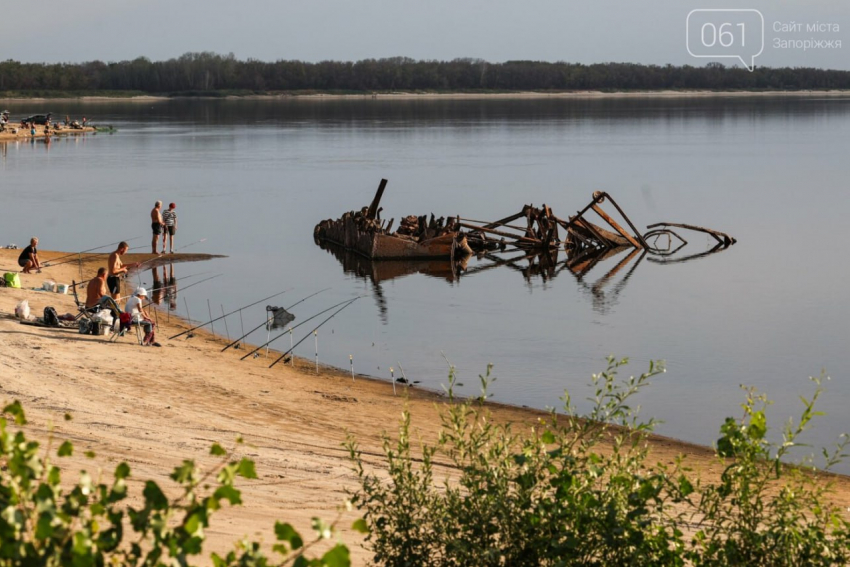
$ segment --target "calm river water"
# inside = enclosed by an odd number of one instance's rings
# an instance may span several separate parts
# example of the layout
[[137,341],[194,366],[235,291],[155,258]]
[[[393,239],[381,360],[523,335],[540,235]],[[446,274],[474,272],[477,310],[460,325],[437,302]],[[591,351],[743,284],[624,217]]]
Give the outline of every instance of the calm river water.
[[[820,408],[828,412],[807,440],[825,445],[850,428],[847,409],[850,404],[850,299],[845,224],[850,211],[850,99],[809,99],[521,100],[172,101],[162,102],[8,104],[14,116],[44,111],[116,126],[118,133],[74,139],[0,145],[0,192],[3,208],[0,243],[23,243],[35,233],[44,249],[77,250],[142,235],[133,245],[149,242],[149,211],[156,199],[178,203],[178,246],[208,239],[185,250],[229,255],[206,264],[176,264],[177,278],[207,270],[225,275],[185,291],[177,310],[205,321],[208,299],[217,315],[289,287],[292,291],[270,302],[285,307],[322,288],[332,288],[294,308],[296,323],[345,298],[366,295],[319,330],[319,360],[346,368],[353,353],[356,371],[388,379],[390,366],[434,390],[447,381],[446,356],[457,368],[465,392],[476,393],[479,375],[493,362],[495,400],[541,408],[558,406],[566,388],[584,409],[590,374],[604,368],[605,355],[630,356],[632,374],[646,369],[649,359],[665,359],[669,368],[639,399],[644,415],[662,419],[661,434],[710,445],[725,415],[740,415],[741,384],[756,386],[776,401],[769,413],[774,432],[801,408],[798,396],[813,391],[807,377],[825,370],[832,376]],[[563,218],[585,206],[595,189],[612,193],[640,228],[660,220],[709,226],[736,236],[738,244],[720,253],[684,263],[664,264],[635,259],[608,276],[626,254],[604,261],[580,276],[560,266],[543,277],[522,261],[491,269],[491,259],[473,259],[458,279],[443,273],[384,273],[367,266],[353,269],[313,243],[314,224],[368,204],[381,177],[390,179],[382,204],[384,218],[431,213],[493,220],[517,212],[525,203],[548,204]],[[246,330],[264,320],[265,304],[244,312]],[[710,249],[710,237],[688,236],[690,254]],[[303,357],[315,356],[312,336],[295,351]],[[231,316],[227,332],[237,336],[241,321]],[[309,332],[310,322],[295,331],[295,341]],[[266,340],[263,329],[250,338],[255,344]],[[149,270],[140,279],[149,287],[153,280]],[[288,335],[275,346],[289,348]]]

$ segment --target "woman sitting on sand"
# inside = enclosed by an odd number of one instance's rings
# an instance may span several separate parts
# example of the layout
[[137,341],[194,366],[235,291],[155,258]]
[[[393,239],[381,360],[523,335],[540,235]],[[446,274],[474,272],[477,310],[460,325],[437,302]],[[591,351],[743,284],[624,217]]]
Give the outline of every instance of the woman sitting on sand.
[[30,239],[30,245],[25,248],[20,255],[18,261],[19,266],[23,268],[23,273],[28,274],[34,269],[40,272],[41,266],[38,257],[37,248],[38,240],[37,236]]

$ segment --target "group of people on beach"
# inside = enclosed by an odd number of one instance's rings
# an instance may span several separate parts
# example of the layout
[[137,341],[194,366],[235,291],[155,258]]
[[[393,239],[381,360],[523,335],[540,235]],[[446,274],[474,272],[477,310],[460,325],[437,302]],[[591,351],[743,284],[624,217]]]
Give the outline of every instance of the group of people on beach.
[[0,132],[4,132],[8,129],[12,128],[13,133],[17,133],[19,128],[33,136],[37,135],[36,124],[44,124],[44,135],[49,137],[52,128],[53,132],[64,129],[85,129],[87,125],[87,118],[83,116],[81,122],[77,120],[71,120],[70,116],[66,115],[64,122],[58,121],[54,123],[52,120],[52,112],[40,117],[38,116],[29,117],[32,119],[22,119],[18,127],[11,127],[10,112],[4,109],[0,114]]
[[155,323],[146,310],[144,302],[148,295],[145,287],[138,287],[135,291],[126,301],[122,312],[116,301],[121,298],[121,281],[127,274],[130,268],[139,267],[141,263],[124,264],[120,258],[128,251],[129,247],[127,242],[122,241],[116,250],[109,255],[106,267],[100,267],[95,278],[91,279],[87,285],[85,307],[89,309],[108,309],[121,325],[140,324],[144,330],[143,346],[161,346],[155,339]]
[[[148,291],[143,287],[138,287],[126,301],[123,311],[117,303],[121,296],[121,283],[131,269],[139,267],[142,263],[124,264],[121,258],[129,249],[128,242],[122,241],[114,251],[109,255],[106,266],[98,268],[97,275],[86,283],[86,293],[85,308],[94,311],[104,309],[111,311],[114,318],[119,320],[123,325],[138,324],[142,326],[145,332],[142,345],[161,346],[155,339],[155,330],[156,324],[145,308],[149,305],[144,302],[148,297]],[[162,237],[162,251],[158,254],[165,254],[168,247],[170,253],[174,253],[174,239],[177,229],[176,203],[170,203],[168,209],[163,211],[163,201],[157,201],[151,212],[152,244],[152,252],[156,255],[160,236]],[[21,253],[17,261],[23,273],[41,272],[42,264],[38,256],[38,237],[32,237],[29,245]],[[173,270],[169,284],[174,285]],[[155,273],[155,286],[159,275]]]
[[152,245],[152,253],[157,254],[157,247],[160,234],[162,238],[162,250],[159,254],[165,254],[167,242],[170,249],[170,253],[174,253],[174,239],[177,229],[177,221],[176,204],[171,202],[167,210],[162,211],[163,201],[156,201],[154,207],[151,211]]

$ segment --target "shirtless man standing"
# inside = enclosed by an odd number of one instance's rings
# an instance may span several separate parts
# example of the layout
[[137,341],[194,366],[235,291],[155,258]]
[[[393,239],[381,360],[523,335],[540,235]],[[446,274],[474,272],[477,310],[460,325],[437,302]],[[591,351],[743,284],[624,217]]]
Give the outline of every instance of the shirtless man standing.
[[162,201],[156,201],[155,206],[151,212],[151,226],[153,235],[152,240],[152,253],[157,254],[157,244],[160,234],[162,234],[163,244],[162,242],[163,253],[165,252],[166,242],[166,235],[163,229],[164,224],[161,212],[162,205]]
[[139,264],[124,265],[120,258],[130,248],[127,242],[122,241],[114,252],[109,255],[108,262],[108,276],[106,281],[108,289],[113,298],[117,300],[120,296],[121,278],[128,272],[129,268],[138,266]]

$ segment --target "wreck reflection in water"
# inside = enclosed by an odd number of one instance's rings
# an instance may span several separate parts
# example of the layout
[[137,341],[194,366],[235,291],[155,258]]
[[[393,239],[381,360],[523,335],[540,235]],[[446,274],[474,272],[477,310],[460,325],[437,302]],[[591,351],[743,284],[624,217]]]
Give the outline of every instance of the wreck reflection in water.
[[548,252],[515,250],[485,252],[459,260],[372,260],[339,246],[316,239],[316,244],[336,258],[342,265],[344,272],[371,284],[382,322],[387,323],[388,307],[381,283],[415,274],[420,274],[454,284],[464,279],[495,269],[503,268],[518,272],[530,286],[537,281],[547,282],[566,271],[574,277],[579,287],[589,297],[596,312],[604,314],[617,304],[619,296],[640,265],[645,265],[644,259],[653,264],[674,264],[694,261],[726,250],[731,244],[719,243],[705,251],[689,254],[681,254],[681,246],[665,254],[651,253],[646,250],[625,246],[608,249],[594,249],[565,253],[558,248]]

